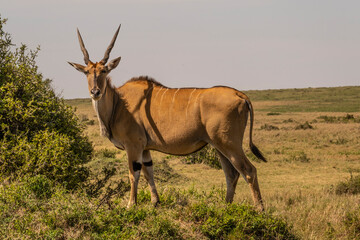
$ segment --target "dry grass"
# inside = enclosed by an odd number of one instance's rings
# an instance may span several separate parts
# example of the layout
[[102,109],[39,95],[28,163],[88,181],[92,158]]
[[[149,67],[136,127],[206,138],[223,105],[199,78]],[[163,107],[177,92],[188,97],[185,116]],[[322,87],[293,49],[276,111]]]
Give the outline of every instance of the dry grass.
[[[331,186],[349,178],[351,173],[356,174],[360,173],[360,124],[356,122],[339,123],[329,123],[322,121],[319,117],[324,115],[338,117],[345,116],[346,112],[286,112],[282,106],[299,105],[307,103],[297,100],[290,102],[285,100],[277,101],[270,100],[254,102],[255,114],[255,122],[254,141],[265,155],[270,162],[266,163],[252,162],[258,169],[259,182],[267,210],[285,219],[294,226],[294,230],[302,239],[349,239],[348,230],[344,223],[347,213],[356,211],[360,203],[360,195],[336,195],[330,191]],[[222,170],[216,170],[202,164],[187,165],[182,163],[178,158],[170,158],[169,163],[175,173],[181,176],[167,183],[176,188],[188,189],[192,186],[199,190],[208,191],[212,188],[226,188],[225,179]],[[87,126],[86,132],[97,149],[107,148],[115,149],[109,141],[99,136],[99,129],[96,117],[89,102],[78,104],[74,100],[71,104],[76,105],[78,114],[84,114],[97,122],[93,125]],[[244,180],[239,179],[235,201],[240,202],[246,201],[251,203],[250,191]],[[295,130],[296,126],[307,121],[314,129]],[[153,152],[155,166],[165,158],[164,154]],[[279,130],[262,130],[261,126],[266,124],[276,126]],[[244,149],[248,151],[248,132],[244,138]],[[267,114],[271,112],[276,112],[279,107],[283,110],[280,114]],[[360,112],[352,112],[355,118],[360,119]],[[166,188],[165,183],[157,182],[159,188]],[[124,153],[119,151],[119,156],[123,157]]]

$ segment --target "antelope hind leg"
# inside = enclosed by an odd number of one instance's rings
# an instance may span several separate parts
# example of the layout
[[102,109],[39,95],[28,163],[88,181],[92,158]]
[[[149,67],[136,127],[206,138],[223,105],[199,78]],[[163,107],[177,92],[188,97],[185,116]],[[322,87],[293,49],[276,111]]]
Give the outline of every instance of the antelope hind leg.
[[233,158],[231,161],[234,166],[245,178],[251,190],[252,194],[253,201],[260,211],[264,211],[264,207],[261,195],[257,177],[257,171],[256,169],[251,163],[246,156],[243,151],[241,151],[240,158]]
[[[259,209],[259,210],[263,211],[264,209],[263,203],[259,187],[257,176],[257,171],[255,167],[251,163],[246,156],[242,149],[237,148],[237,149],[232,151],[224,147],[219,149],[223,154],[232,166],[232,167],[236,169],[238,173],[242,174],[249,185],[254,203]],[[228,164],[224,164],[227,169],[232,168]],[[228,174],[227,178],[231,178],[231,173],[230,175],[231,169]],[[232,194],[231,192],[227,194],[230,198]],[[222,164],[224,168],[224,166],[222,160]],[[235,149],[234,147],[230,149]]]
[[227,158],[221,153],[217,150],[217,152],[220,158],[220,162],[225,175],[227,186],[226,202],[231,203],[233,200],[235,193],[236,186],[239,178],[239,172],[235,169]]

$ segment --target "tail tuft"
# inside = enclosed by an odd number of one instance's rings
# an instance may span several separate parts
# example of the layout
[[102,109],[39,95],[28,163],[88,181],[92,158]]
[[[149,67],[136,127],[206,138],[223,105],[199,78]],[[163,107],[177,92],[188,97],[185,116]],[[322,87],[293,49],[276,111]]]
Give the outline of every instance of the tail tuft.
[[257,147],[253,144],[251,144],[250,148],[254,155],[261,160],[265,162],[267,162],[267,161],[263,155]]

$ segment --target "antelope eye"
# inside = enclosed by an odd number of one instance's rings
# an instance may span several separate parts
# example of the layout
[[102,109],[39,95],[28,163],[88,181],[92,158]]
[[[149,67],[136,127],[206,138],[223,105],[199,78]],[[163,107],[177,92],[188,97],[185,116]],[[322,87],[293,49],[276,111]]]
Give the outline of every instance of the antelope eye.
[[100,73],[104,73],[108,72],[104,69],[100,71],[102,72]]

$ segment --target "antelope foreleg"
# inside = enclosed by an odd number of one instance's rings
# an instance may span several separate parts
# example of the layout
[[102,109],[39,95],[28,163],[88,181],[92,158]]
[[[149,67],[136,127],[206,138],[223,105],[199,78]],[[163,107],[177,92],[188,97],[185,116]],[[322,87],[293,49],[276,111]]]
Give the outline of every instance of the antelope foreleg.
[[159,195],[158,195],[154,180],[153,175],[153,169],[152,165],[150,166],[145,164],[152,164],[152,161],[151,161],[143,164],[143,168],[142,169],[145,177],[148,182],[150,188],[151,194],[151,201],[156,207],[159,202],[160,202]]
[[130,193],[130,197],[127,208],[128,207],[129,208],[136,204],[137,200],[137,193],[138,183],[139,181],[142,164],[136,161],[132,161],[130,157],[129,158],[129,176],[131,188]]
[[143,163],[142,170],[145,177],[149,185],[151,193],[151,201],[154,205],[155,206],[160,202],[159,198],[155,184],[153,174],[153,164],[150,153],[149,151],[144,151],[143,154]]

